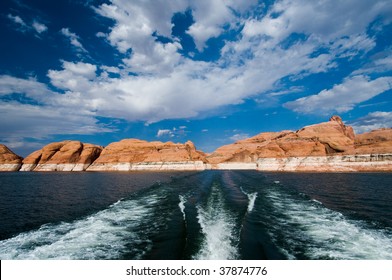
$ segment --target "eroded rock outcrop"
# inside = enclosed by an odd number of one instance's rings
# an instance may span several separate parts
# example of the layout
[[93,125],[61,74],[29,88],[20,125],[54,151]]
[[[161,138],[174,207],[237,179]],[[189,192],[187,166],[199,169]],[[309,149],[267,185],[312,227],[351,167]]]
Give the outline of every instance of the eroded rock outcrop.
[[291,131],[273,132],[262,133],[248,139],[237,141],[236,143],[224,146],[218,149],[207,158],[211,164],[217,164],[225,162],[243,162],[247,163],[254,162],[260,158],[276,158],[295,157],[318,156],[323,156],[341,153],[349,153],[353,151],[355,135],[351,127],[344,125],[340,117],[334,116],[328,122],[307,126],[295,132]]
[[17,171],[21,168],[23,158],[17,155],[13,152],[6,146],[2,144],[0,144],[0,171]]
[[328,122],[307,126],[297,131],[268,132],[221,147],[207,157],[213,168],[222,169],[254,169],[270,171],[381,171],[392,170],[391,156],[392,152],[392,129],[382,129],[359,135],[355,135],[352,127],[345,125],[339,116],[332,116]]
[[367,133],[359,134],[355,136],[355,154],[379,154],[392,153],[392,129],[388,128],[384,128],[382,129],[377,129]]
[[40,150],[34,152],[28,156],[23,160],[23,164],[20,171],[84,171],[99,156],[103,148],[99,146],[91,144],[86,144],[79,141],[63,141],[61,142],[52,143],[47,145]]
[[135,139],[125,139],[121,141],[109,144],[102,152],[99,157],[86,171],[119,171],[142,170],[204,170],[206,159],[204,152],[197,151],[193,143],[189,141],[184,144],[177,144],[170,142],[165,143],[156,141],[151,142]]
[[288,172],[297,171],[302,171],[309,172],[307,171],[328,172],[353,172],[360,171],[364,172],[385,171],[392,171],[392,153],[387,154],[371,154],[349,155],[321,156],[299,157],[273,158],[261,158],[257,160],[256,169],[260,171],[290,171]]

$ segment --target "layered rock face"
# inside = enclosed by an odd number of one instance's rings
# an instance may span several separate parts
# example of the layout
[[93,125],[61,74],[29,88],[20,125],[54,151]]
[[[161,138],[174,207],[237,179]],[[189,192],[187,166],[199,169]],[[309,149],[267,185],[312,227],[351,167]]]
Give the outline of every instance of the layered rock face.
[[333,116],[328,122],[307,126],[297,131],[268,132],[221,147],[208,156],[202,152],[197,150],[194,144],[189,141],[184,144],[169,142],[151,142],[135,139],[128,139],[109,144],[104,150],[102,147],[77,141],[64,141],[50,144],[31,154],[23,160],[3,145],[0,145],[0,171],[76,171],[148,171],[171,170],[239,169],[249,169],[271,171],[392,171],[392,129],[380,129],[362,134],[356,135],[350,126],[346,126],[338,116]]
[[262,133],[253,137],[228,145],[219,148],[213,153],[207,157],[213,168],[220,169],[250,169],[253,163],[256,169],[270,171],[379,171],[392,170],[390,153],[392,153],[392,129],[383,129],[356,136],[351,126],[346,126],[338,116],[333,116],[328,122],[307,126],[295,132],[291,131],[286,131],[270,133]]
[[91,166],[87,168],[87,171],[119,171],[142,170],[204,170],[206,159],[204,152],[197,151],[193,143],[189,141],[184,144],[177,144],[170,142],[163,143],[157,141],[151,142],[135,139],[126,139],[119,142],[109,144],[102,152],[99,157]]
[[0,144],[0,171],[18,171],[20,168],[22,164],[22,158],[14,153],[9,148],[2,144]]
[[102,150],[102,147],[90,144],[86,144],[78,141],[63,141],[61,142],[52,143],[47,145],[40,150],[34,152],[28,156],[23,160],[23,164],[20,171],[84,171],[99,156]]
[[298,157],[276,158],[262,158],[258,159],[256,169],[260,171],[298,171],[337,172],[346,172],[363,171],[361,172],[370,171],[392,171],[392,154],[362,154],[360,155],[346,155],[330,156]]
[[209,162],[213,164],[218,164],[224,162],[255,162],[260,158],[276,158],[295,157],[318,156],[324,156],[339,153],[349,153],[353,151],[355,135],[352,128],[344,125],[340,117],[334,116],[327,122],[313,125],[305,127],[295,132],[291,131],[287,131],[268,133],[262,133],[248,139],[238,141],[236,143],[224,146],[218,149],[208,157]]
[[382,128],[384,129],[373,130],[373,131],[357,135],[356,134],[355,141],[355,154],[379,154],[392,153],[392,129]]

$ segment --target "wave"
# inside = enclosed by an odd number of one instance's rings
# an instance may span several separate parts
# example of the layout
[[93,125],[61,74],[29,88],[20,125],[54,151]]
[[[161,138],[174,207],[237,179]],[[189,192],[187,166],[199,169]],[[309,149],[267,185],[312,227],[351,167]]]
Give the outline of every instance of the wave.
[[197,218],[202,230],[203,238],[200,251],[192,258],[201,260],[210,259],[222,260],[227,259],[234,259],[238,258],[238,249],[235,244],[238,238],[235,231],[235,223],[232,213],[225,209],[222,195],[217,185],[213,184],[211,193],[205,206],[197,205]]
[[186,198],[184,196],[180,195],[179,194],[179,199],[180,201],[178,205],[183,216],[184,221],[186,221],[185,208]]
[[391,232],[370,228],[362,221],[351,220],[340,213],[329,209],[322,205],[319,201],[297,197],[281,192],[271,190],[267,197],[272,202],[275,213],[273,218],[275,223],[271,230],[271,234],[277,243],[280,243],[282,251],[285,252],[287,257],[292,258],[325,259],[392,259],[392,236]]
[[248,204],[247,211],[248,213],[252,212],[255,204],[256,199],[258,194],[257,192],[249,193],[245,192],[242,187],[240,187],[241,190],[248,198],[249,203]]
[[0,259],[111,259],[118,259],[125,254],[130,254],[133,258],[138,259],[152,246],[151,242],[143,231],[138,229],[146,220],[151,220],[152,209],[159,201],[158,196],[152,195],[146,198],[138,200],[121,200],[113,204],[106,209],[89,216],[80,220],[68,223],[63,222],[59,224],[47,224],[36,230],[20,234],[12,238],[6,240],[0,241]]

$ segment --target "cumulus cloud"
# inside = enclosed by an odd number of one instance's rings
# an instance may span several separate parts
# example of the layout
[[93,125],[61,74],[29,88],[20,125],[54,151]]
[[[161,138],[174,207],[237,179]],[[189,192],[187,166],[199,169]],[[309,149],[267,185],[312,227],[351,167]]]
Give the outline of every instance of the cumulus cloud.
[[[1,142],[22,142],[23,137],[27,137],[38,139],[44,139],[50,135],[63,134],[89,134],[112,131],[114,129],[99,123],[92,111],[84,110],[82,106],[75,105],[75,99],[70,96],[51,91],[46,85],[33,79],[24,79],[3,75],[0,78],[0,97],[5,97],[11,94],[23,94],[28,100],[28,102],[8,101],[5,98],[0,100],[0,139]],[[69,99],[73,101],[66,101]]]
[[23,138],[27,137],[35,139],[44,139],[52,135],[71,135],[78,134],[85,135],[103,132],[111,132],[113,129],[100,125],[97,120],[93,115],[88,115],[83,112],[78,113],[74,111],[71,112],[65,108],[60,108],[48,105],[42,106],[36,106],[29,104],[23,104],[15,102],[4,102],[0,101],[0,126],[2,129],[0,132],[0,138],[1,142],[11,142],[17,139],[22,139],[18,142],[21,142]]
[[392,128],[392,112],[385,112],[378,111],[370,113],[369,114],[354,121],[349,123],[354,129],[357,134],[360,133],[369,132],[369,131],[381,128]]
[[317,94],[301,98],[284,104],[285,107],[301,113],[320,114],[343,113],[352,110],[355,105],[368,100],[392,88],[392,77],[383,77],[372,80],[367,76],[360,75],[351,77],[344,80],[342,84],[335,85],[331,90],[323,90]]
[[80,62],[76,63],[69,62],[63,61],[63,70],[49,70],[48,76],[51,80],[51,83],[57,87],[57,88],[74,91],[83,92],[87,91],[92,85],[91,79],[92,80],[96,78],[96,74],[97,66],[87,63]]
[[66,37],[68,38],[72,46],[79,52],[87,52],[87,50],[85,49],[80,41],[80,37],[74,33],[69,30],[71,29],[67,28],[62,28],[60,32]]
[[267,36],[279,42],[292,33],[301,33],[310,34],[322,41],[329,41],[349,35],[364,34],[369,23],[375,19],[378,15],[390,15],[392,11],[392,4],[388,1],[364,1],[348,0],[343,2],[338,0],[322,1],[315,1],[299,0],[295,1],[289,0],[284,0],[276,2],[268,12],[266,16],[259,20],[253,19],[246,22],[244,29],[244,35],[249,36]]
[[[122,64],[115,66],[98,65],[79,61],[63,61],[61,69],[48,69],[51,88],[55,87],[59,92],[50,91],[47,86],[32,79],[19,79],[8,76],[0,76],[0,93],[7,95],[15,92],[22,93],[36,102],[25,106],[16,102],[4,104],[33,114],[33,108],[37,109],[36,114],[38,119],[40,107],[48,115],[60,112],[65,115],[74,115],[78,118],[64,118],[71,123],[62,125],[73,127],[71,121],[78,123],[79,118],[86,130],[69,130],[76,132],[105,130],[96,121],[96,117],[117,118],[132,121],[158,122],[165,119],[190,118],[224,106],[244,103],[245,99],[269,95],[276,98],[289,92],[282,89],[283,79],[297,80],[310,75],[329,71],[339,66],[336,57],[349,57],[374,49],[375,41],[366,32],[370,23],[379,17],[386,19],[388,11],[392,11],[390,1],[292,1],[284,0],[275,2],[262,14],[255,15],[252,11],[258,1],[177,1],[112,0],[95,8],[96,13],[113,21],[109,29],[97,33],[98,38],[104,39],[123,56]],[[286,103],[286,107],[297,112],[312,113],[346,112],[359,103],[367,100],[391,88],[391,77],[371,78],[362,73],[350,76],[340,84],[311,96]],[[212,62],[198,61],[181,55],[181,39],[171,35],[173,14],[182,13],[190,9],[194,20],[188,31],[200,52],[204,49],[208,40],[235,28],[239,35],[230,41],[225,41],[217,60]],[[87,52],[81,42],[81,38],[68,28],[62,28],[61,32],[78,52]],[[174,129],[162,129],[157,132],[157,137],[170,136]],[[23,25],[24,21],[16,16],[8,15],[13,22]],[[390,63],[386,58],[377,62],[383,65]],[[36,31],[44,32],[45,27],[37,25]],[[248,135],[237,134],[233,141]],[[156,39],[157,35],[165,37],[164,42]],[[17,111],[7,107],[10,114]],[[32,128],[39,128],[31,121]],[[293,87],[290,92],[300,89]],[[282,44],[288,40],[290,44]]]
[[191,25],[187,33],[192,36],[199,51],[203,51],[207,41],[211,38],[218,37],[224,30],[224,26],[228,23],[235,26],[239,19],[235,14],[246,10],[256,4],[257,1],[238,1],[230,0],[228,1],[220,0],[214,1],[191,1],[192,13],[195,23]]

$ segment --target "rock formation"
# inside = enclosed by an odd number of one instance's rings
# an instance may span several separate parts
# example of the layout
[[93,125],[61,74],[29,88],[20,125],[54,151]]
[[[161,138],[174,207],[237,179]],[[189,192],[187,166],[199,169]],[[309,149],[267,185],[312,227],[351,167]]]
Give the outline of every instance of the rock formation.
[[291,131],[273,132],[262,133],[248,139],[238,141],[236,143],[224,146],[218,149],[208,157],[209,163],[216,164],[226,162],[254,162],[259,158],[276,158],[293,157],[316,156],[323,156],[340,153],[349,153],[353,151],[355,135],[352,128],[343,124],[341,118],[337,116],[333,116],[328,122],[307,126],[295,132]]
[[355,154],[379,154],[392,153],[392,129],[382,128],[384,129],[379,129],[369,132],[357,135],[356,134],[355,141]]
[[109,144],[104,150],[102,147],[77,141],[64,141],[50,144],[31,154],[23,160],[3,145],[0,145],[0,171],[76,171],[125,171],[142,170],[146,171],[169,170],[240,169],[248,169],[268,171],[392,171],[392,129],[380,129],[362,134],[356,135],[351,127],[344,124],[339,116],[334,116],[327,122],[307,126],[297,131],[267,132],[219,148],[213,153],[208,156],[200,151],[196,150],[195,145],[189,141],[184,144],[169,142],[151,142],[135,139],[127,139]]
[[9,148],[2,144],[0,144],[0,171],[18,171],[20,168],[22,164],[22,158],[14,153]]
[[78,141],[63,141],[61,142],[52,143],[47,145],[40,150],[34,152],[28,156],[23,160],[23,164],[20,171],[83,171],[98,157],[102,150],[102,147],[90,144],[85,144]]
[[339,116],[333,116],[328,122],[307,126],[295,132],[289,131],[262,133],[251,138],[238,141],[232,144],[221,147],[207,157],[213,168],[222,169],[253,169],[274,171],[378,171],[392,170],[392,156],[392,129],[383,129],[355,136],[353,129],[343,123]]
[[176,144],[172,142],[161,143],[157,141],[151,142],[135,139],[126,139],[119,142],[109,144],[102,152],[99,157],[86,171],[108,171],[148,170],[204,170],[206,159],[204,152],[197,151],[193,143],[189,141],[184,144]]

